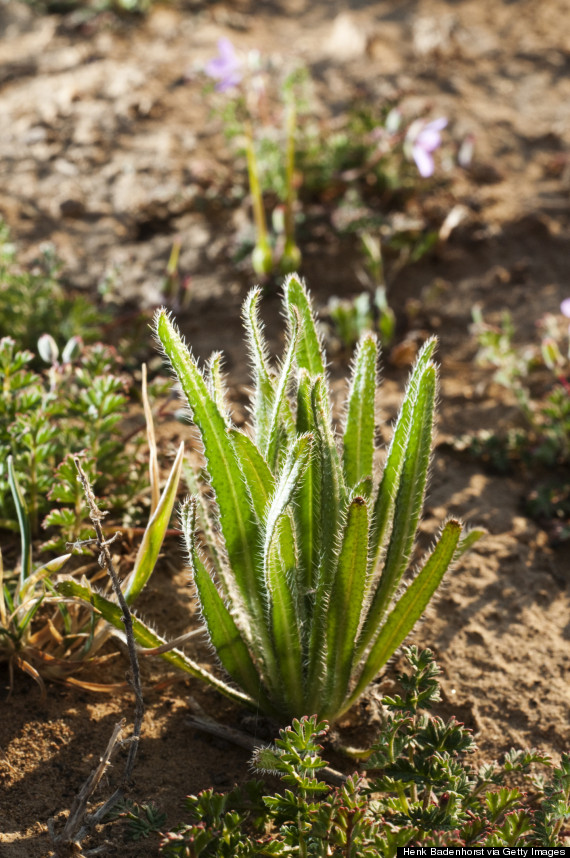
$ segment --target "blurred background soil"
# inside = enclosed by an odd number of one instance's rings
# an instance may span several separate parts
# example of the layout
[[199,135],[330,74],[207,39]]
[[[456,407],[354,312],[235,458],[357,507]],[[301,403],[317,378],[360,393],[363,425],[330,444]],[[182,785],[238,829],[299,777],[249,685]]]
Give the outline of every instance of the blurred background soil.
[[[427,541],[447,514],[487,526],[490,535],[451,574],[412,640],[433,649],[444,672],[442,713],[456,716],[474,730],[484,757],[495,758],[512,746],[537,746],[556,756],[568,748],[570,633],[568,544],[553,548],[546,533],[522,513],[522,500],[532,487],[524,475],[496,476],[450,448],[455,436],[508,423],[515,403],[473,362],[477,344],[469,334],[472,305],[479,303],[491,321],[510,309],[520,343],[536,341],[536,320],[570,294],[568,241],[570,218],[570,36],[567,0],[401,0],[322,2],[305,0],[197,2],[157,7],[137,23],[73,14],[43,15],[18,2],[0,2],[0,213],[30,258],[42,241],[51,240],[64,260],[69,284],[95,294],[101,279],[119,271],[121,293],[130,306],[150,307],[161,300],[159,288],[175,235],[183,236],[181,267],[191,274],[191,303],[179,322],[198,357],[223,347],[236,414],[243,416],[248,373],[241,335],[240,306],[254,278],[228,263],[228,250],[245,211],[209,188],[231,188],[231,163],[192,71],[215,53],[218,37],[229,36],[236,45],[278,55],[295,54],[310,67],[322,115],[341,115],[357,97],[398,100],[448,116],[454,137],[475,136],[475,163],[431,202],[442,213],[459,201],[468,215],[436,253],[390,278],[389,300],[400,319],[412,301],[417,317],[401,335],[411,342],[434,331],[440,337],[441,383],[438,447],[422,528]],[[0,671],[0,852],[7,858],[33,858],[49,854],[46,820],[66,809],[106,745],[115,721],[132,713],[131,695],[104,696],[51,685],[45,704],[31,680],[18,674],[14,696],[7,698],[8,674]],[[145,665],[146,715],[132,798],[154,801],[167,812],[169,826],[180,822],[183,795],[211,786],[222,789],[248,778],[248,752],[191,730],[185,722],[194,702],[225,724],[244,726],[244,714],[207,689],[180,679],[164,686],[159,668]],[[174,540],[140,604],[143,615],[172,637],[195,624],[190,588]],[[333,295],[350,296],[362,291],[346,248],[326,235],[304,248],[303,273],[319,308]],[[408,370],[385,361],[382,408],[388,424],[396,413]],[[157,841],[126,845],[112,828],[104,855],[153,856]],[[279,300],[269,295],[263,308],[274,348],[279,349]],[[362,709],[341,725],[356,743],[368,716]],[[187,652],[210,663],[208,647],[190,642]],[[126,664],[119,655],[109,669],[118,682],[125,676]],[[173,441],[186,430],[172,421],[160,433]],[[345,357],[331,365],[333,380],[346,375]],[[248,727],[262,736],[266,726],[260,721]],[[340,402],[344,387],[334,381]]]

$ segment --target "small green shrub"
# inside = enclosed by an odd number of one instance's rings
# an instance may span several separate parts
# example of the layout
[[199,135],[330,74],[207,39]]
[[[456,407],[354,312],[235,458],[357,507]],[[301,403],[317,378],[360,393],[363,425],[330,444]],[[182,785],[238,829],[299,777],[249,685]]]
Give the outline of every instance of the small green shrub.
[[120,361],[113,349],[99,344],[83,347],[80,341],[72,339],[60,357],[56,343],[48,334],[40,338],[40,348],[50,367],[39,374],[28,369],[35,356],[30,351],[18,349],[13,338],[7,337],[0,340],[0,381],[3,391],[0,408],[0,524],[5,528],[16,529],[15,513],[9,490],[6,465],[8,455],[12,455],[16,472],[26,498],[33,536],[37,536],[43,516],[43,527],[55,529],[56,534],[46,546],[60,551],[66,541],[75,542],[85,538],[88,529],[83,501],[71,455],[84,451],[85,465],[106,508],[118,516],[130,513],[138,495],[145,486],[145,470],[137,460],[136,452],[140,439],[134,439],[129,448],[125,448],[123,423],[129,408],[127,377],[120,373]]
[[[410,845],[439,847],[510,846],[544,847],[570,844],[570,755],[564,754],[558,768],[542,753],[509,751],[501,765],[494,763],[474,768],[468,757],[477,749],[470,732],[452,717],[447,722],[426,712],[439,699],[438,670],[430,650],[404,649],[412,671],[399,677],[403,693],[383,698],[384,722],[378,738],[369,751],[363,772],[347,777],[343,785],[333,788],[322,779],[324,763],[320,742],[326,736],[328,725],[314,717],[294,721],[292,726],[283,731],[273,747],[259,750],[254,757],[254,768],[281,777],[281,791],[263,795],[263,785],[255,780],[225,795],[208,790],[185,801],[191,822],[163,835],[160,847],[161,858],[245,858],[249,856],[324,856],[331,858],[395,858],[397,848]],[[534,763],[551,770],[549,781],[530,775]],[[528,781],[527,792],[519,789],[522,776]]]

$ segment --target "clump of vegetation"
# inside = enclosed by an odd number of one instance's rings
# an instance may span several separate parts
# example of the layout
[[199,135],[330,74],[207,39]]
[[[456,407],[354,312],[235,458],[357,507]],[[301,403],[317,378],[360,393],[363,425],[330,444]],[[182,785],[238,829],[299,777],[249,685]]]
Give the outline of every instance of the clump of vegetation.
[[[398,677],[402,692],[383,697],[383,721],[379,736],[367,752],[362,771],[345,778],[340,786],[331,787],[323,778],[322,740],[326,738],[328,724],[314,716],[295,720],[272,746],[258,750],[253,760],[256,770],[281,777],[282,789],[269,793],[262,781],[254,780],[223,795],[210,789],[185,800],[190,822],[162,835],[159,852],[163,858],[191,858],[198,855],[213,858],[245,858],[249,856],[322,855],[355,858],[395,858],[397,848],[410,845],[440,847],[541,847],[570,844],[570,756],[565,753],[557,767],[545,753],[509,750],[501,764],[491,763],[475,767],[470,759],[477,748],[470,731],[452,717],[446,721],[428,712],[439,698],[439,670],[430,651],[409,647],[404,650],[411,669]],[[129,807],[129,812],[136,821],[132,834],[152,830],[147,808]],[[548,778],[533,773],[537,765],[548,771]]]
[[396,317],[388,303],[381,243],[379,236],[375,238],[369,233],[365,232],[360,235],[364,257],[364,267],[359,273],[361,281],[368,289],[352,299],[340,299],[334,296],[330,299],[325,309],[332,323],[333,333],[328,337],[334,344],[336,337],[344,348],[353,349],[364,333],[370,331],[378,333],[382,346],[389,347],[393,341],[396,329]]
[[[303,259],[296,235],[297,229],[307,218],[307,204],[335,201],[335,209],[345,208],[345,215],[338,218],[334,228],[343,231],[342,220],[350,224],[351,231],[369,230],[387,224],[391,209],[402,208],[403,201],[418,191],[418,175],[429,179],[435,172],[434,152],[442,145],[441,132],[448,122],[443,116],[430,122],[421,118],[406,119],[392,104],[373,112],[368,105],[357,105],[342,124],[317,121],[311,108],[311,82],[307,69],[280,70],[256,51],[241,54],[226,37],[218,42],[218,55],[205,65],[204,71],[215,83],[225,134],[234,144],[238,155],[245,158],[253,213],[255,237],[250,246],[244,242],[238,255],[241,259],[250,249],[253,269],[258,275],[268,275],[278,268],[283,274],[298,270]],[[416,222],[414,235],[410,236],[407,229],[396,229],[388,242],[401,257],[426,252],[434,244],[434,232],[421,223],[418,235]]]
[[36,350],[39,338],[46,333],[50,333],[61,350],[73,337],[79,337],[84,343],[92,343],[101,337],[101,327],[109,319],[106,313],[80,294],[70,294],[69,289],[64,286],[61,279],[62,264],[50,244],[44,245],[38,258],[26,267],[19,263],[17,246],[11,241],[8,227],[0,219],[0,337],[11,336],[21,350]]
[[457,443],[502,473],[519,465],[536,472],[557,470],[552,479],[541,480],[527,501],[527,509],[533,517],[553,522],[557,540],[570,539],[570,375],[568,326],[564,314],[565,305],[570,315],[570,302],[563,302],[561,315],[547,314],[540,321],[541,342],[534,345],[519,347],[514,342],[516,332],[509,313],[504,313],[499,325],[491,325],[485,322],[479,309],[474,309],[474,329],[479,344],[478,363],[494,367],[493,380],[514,394],[521,418],[520,425],[502,433],[485,431],[460,439]]
[[[284,721],[312,710],[334,721],[357,700],[418,621],[447,569],[481,536],[481,530],[462,535],[462,524],[453,519],[446,522],[436,543],[419,564],[417,575],[402,594],[401,586],[412,555],[430,464],[437,372],[432,360],[436,340],[427,341],[413,370],[381,477],[374,479],[378,344],[370,333],[360,340],[354,361],[344,423],[341,454],[332,418],[324,355],[307,291],[295,275],[285,282],[284,304],[289,326],[286,352],[277,371],[270,364],[258,314],[259,290],[252,290],[244,306],[244,319],[254,375],[251,436],[232,426],[226,403],[219,354],[214,355],[203,375],[164,310],[157,315],[156,332],[179,380],[204,446],[205,468],[197,480],[216,500],[211,505],[201,490],[182,506],[181,523],[202,616],[221,664],[239,690],[176,653],[162,653],[165,658],[209,682],[230,697]],[[92,602],[109,622],[117,622],[103,597],[70,582],[64,591]],[[138,639],[141,646],[159,647],[162,641],[148,627]],[[205,535],[207,557],[198,546],[196,528]]]
[[31,351],[19,349],[11,336],[0,339],[0,382],[3,392],[0,408],[0,525],[15,531],[17,524],[9,487],[6,464],[9,454],[13,457],[15,472],[26,496],[32,536],[37,538],[40,526],[56,529],[56,536],[45,546],[60,551],[65,542],[75,542],[86,538],[87,523],[81,491],[71,457],[80,452],[84,457],[84,465],[105,505],[116,517],[132,516],[146,483],[145,470],[137,456],[137,449],[143,438],[136,438],[126,447],[123,424],[129,408],[129,379],[121,371],[121,360],[112,348],[98,344],[84,346],[79,338],[71,338],[61,355],[52,335],[42,335],[38,349],[49,367],[41,372],[31,371],[35,356]]
[[[14,667],[19,668],[30,675],[39,685],[45,697],[45,679],[69,682],[91,690],[113,690],[108,686],[77,680],[74,675],[90,663],[108,658],[99,654],[104,644],[114,632],[113,626],[102,620],[77,598],[68,599],[56,592],[53,580],[72,555],[67,553],[33,569],[31,523],[25,498],[14,468],[12,456],[7,457],[8,478],[17,517],[21,544],[19,569],[5,570],[0,550],[0,661],[8,661],[11,690],[14,682]],[[150,464],[151,514],[143,535],[131,572],[123,581],[121,587],[127,605],[131,604],[141,592],[153,571],[170,521],[177,493],[183,458],[183,444],[179,449],[161,495],[158,482],[158,466],[151,428],[149,432],[151,444]],[[122,612],[118,604],[110,602],[120,627]],[[74,550],[81,550],[82,542],[73,543]],[[79,460],[76,456],[72,463],[76,473]],[[90,538],[85,541],[90,544],[98,541]],[[71,486],[71,473],[68,477]]]

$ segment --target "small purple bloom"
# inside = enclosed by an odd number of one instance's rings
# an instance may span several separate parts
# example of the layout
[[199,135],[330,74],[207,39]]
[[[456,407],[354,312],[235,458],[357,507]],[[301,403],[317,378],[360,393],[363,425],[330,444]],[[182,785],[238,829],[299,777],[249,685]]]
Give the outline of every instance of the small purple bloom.
[[444,116],[427,123],[421,123],[412,125],[410,131],[411,153],[420,174],[423,178],[430,177],[434,171],[434,162],[432,154],[441,144],[441,136],[440,132],[447,126],[448,121]]
[[561,311],[563,315],[570,319],[570,298],[569,298],[562,300],[560,307],[560,311]]
[[216,80],[216,89],[220,92],[224,92],[231,88],[238,86],[242,79],[241,68],[242,64],[236,53],[235,49],[231,41],[226,38],[220,38],[218,42],[218,56],[211,60],[206,64],[204,69],[207,75]]

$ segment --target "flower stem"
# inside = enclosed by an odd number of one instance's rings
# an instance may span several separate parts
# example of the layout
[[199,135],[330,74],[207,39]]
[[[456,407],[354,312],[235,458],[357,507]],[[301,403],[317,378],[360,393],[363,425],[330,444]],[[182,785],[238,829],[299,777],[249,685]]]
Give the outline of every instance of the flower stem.
[[286,191],[284,225],[285,229],[285,243],[281,266],[283,273],[291,273],[297,270],[301,261],[301,254],[295,242],[294,210],[296,199],[296,195],[294,182],[295,166],[296,107],[294,97],[290,94],[286,106]]
[[273,265],[271,250],[268,239],[267,228],[260,183],[251,122],[247,121],[245,125],[246,149],[249,182],[252,199],[253,212],[256,231],[256,244],[252,258],[254,270],[259,274],[269,274]]

